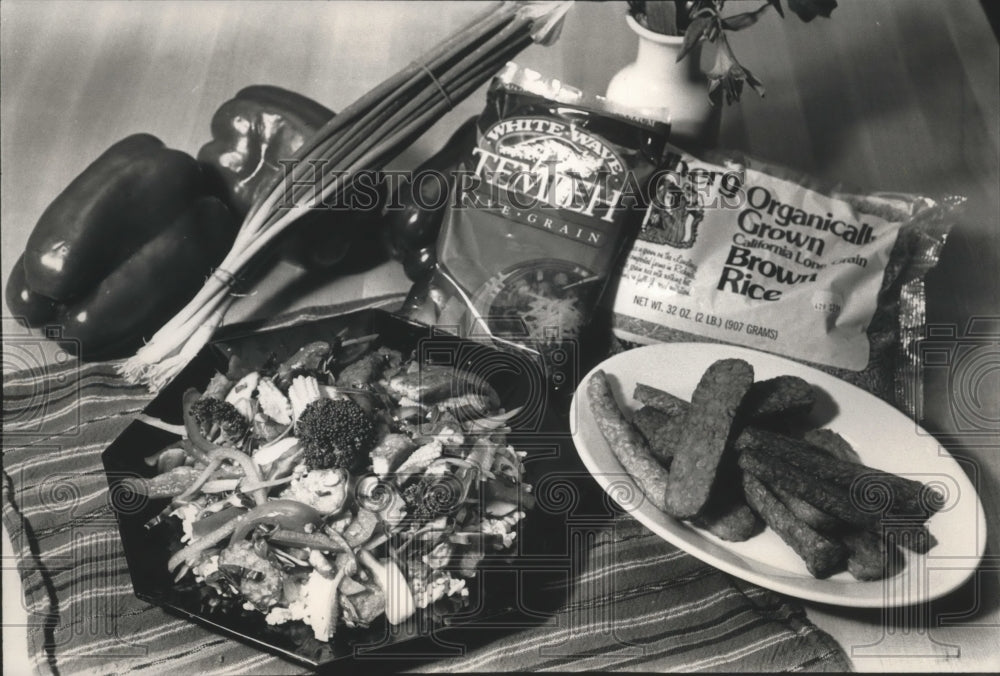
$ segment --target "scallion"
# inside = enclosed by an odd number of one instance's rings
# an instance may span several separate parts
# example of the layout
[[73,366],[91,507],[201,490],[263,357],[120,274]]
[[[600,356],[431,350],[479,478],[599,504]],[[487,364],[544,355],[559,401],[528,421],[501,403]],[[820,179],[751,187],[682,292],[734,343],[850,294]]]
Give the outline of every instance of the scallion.
[[145,346],[118,368],[130,382],[143,382],[155,393],[165,384],[208,342],[233,302],[232,287],[259,254],[296,219],[323,203],[346,204],[358,175],[384,167],[458,103],[477,89],[509,60],[533,42],[548,43],[557,35],[561,21],[571,3],[564,0],[541,1],[515,0],[493,6],[423,56],[367,93],[334,117],[298,150],[285,177],[275,180],[264,198],[254,205],[244,222],[228,255],[190,303],[160,329]]

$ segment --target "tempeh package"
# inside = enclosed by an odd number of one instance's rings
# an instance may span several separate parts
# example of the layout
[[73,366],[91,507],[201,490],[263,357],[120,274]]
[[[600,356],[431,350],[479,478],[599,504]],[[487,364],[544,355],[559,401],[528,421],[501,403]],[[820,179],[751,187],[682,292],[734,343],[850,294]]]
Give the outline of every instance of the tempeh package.
[[437,266],[427,286],[412,293],[407,313],[412,318],[464,336],[485,337],[499,343],[536,349],[545,355],[551,346],[580,339],[627,243],[637,234],[650,196],[653,176],[663,159],[669,128],[655,112],[617,109],[612,103],[510,63],[491,85],[485,108],[478,119],[477,141],[467,149],[437,243]]

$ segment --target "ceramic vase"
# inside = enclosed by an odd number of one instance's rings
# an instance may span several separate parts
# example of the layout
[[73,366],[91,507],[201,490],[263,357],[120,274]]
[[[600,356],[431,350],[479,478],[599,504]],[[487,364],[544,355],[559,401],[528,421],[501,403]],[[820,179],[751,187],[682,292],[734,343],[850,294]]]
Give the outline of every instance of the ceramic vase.
[[676,61],[684,40],[683,36],[671,36],[658,33],[645,28],[631,16],[626,16],[628,27],[638,35],[638,48],[635,61],[627,65],[612,78],[605,97],[619,104],[635,108],[668,108],[671,125],[671,142],[685,149],[712,148],[717,143],[721,117],[721,106],[712,104],[709,98],[707,79],[702,69],[700,45],[680,61]]

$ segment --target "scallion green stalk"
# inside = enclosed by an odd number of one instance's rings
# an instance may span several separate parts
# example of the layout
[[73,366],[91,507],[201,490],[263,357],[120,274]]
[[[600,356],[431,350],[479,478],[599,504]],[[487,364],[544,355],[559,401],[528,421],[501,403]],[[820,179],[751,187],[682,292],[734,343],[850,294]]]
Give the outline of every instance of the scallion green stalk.
[[[381,169],[417,139],[456,104],[471,94],[516,54],[533,42],[550,42],[571,3],[564,0],[515,0],[493,5],[433,49],[358,99],[329,121],[294,154],[291,171],[273,181],[264,197],[251,208],[227,256],[188,305],[165,324],[137,354],[118,367],[121,374],[131,382],[144,382],[154,393],[167,383],[208,342],[234,301],[233,284],[284,230],[304,214],[333,197],[347,197],[359,173]],[[315,184],[300,185],[315,172],[314,162],[323,163],[319,190]]]

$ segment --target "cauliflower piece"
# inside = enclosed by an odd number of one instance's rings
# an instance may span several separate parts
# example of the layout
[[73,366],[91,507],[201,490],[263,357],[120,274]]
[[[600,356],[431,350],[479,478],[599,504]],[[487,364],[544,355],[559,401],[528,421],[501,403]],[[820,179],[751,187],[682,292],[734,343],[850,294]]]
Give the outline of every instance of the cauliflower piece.
[[303,474],[293,473],[293,479],[289,486],[281,493],[281,497],[296,500],[310,505],[324,514],[331,514],[339,511],[343,506],[348,494],[348,475],[343,469],[322,469],[311,470]]
[[195,577],[199,582],[204,580],[219,570],[219,554],[214,554],[208,557],[202,557],[191,569]]
[[435,439],[419,448],[411,454],[399,467],[396,472],[400,477],[400,482],[404,481],[407,476],[417,473],[426,469],[433,461],[441,456],[443,451],[443,446],[440,440]]
[[452,555],[454,547],[450,542],[441,542],[434,547],[430,552],[422,557],[422,561],[429,567],[436,570],[444,567],[448,562]]
[[447,596],[453,596],[457,594],[464,596],[468,596],[468,590],[464,579],[453,577],[449,572],[441,571],[433,571],[428,576],[420,575],[414,575],[411,584],[415,603],[418,608],[425,608],[443,598]]
[[322,391],[326,398],[333,400],[342,400],[349,399],[349,396],[335,386],[329,385],[328,386],[324,386]]
[[201,505],[195,502],[181,504],[169,514],[179,519],[183,530],[183,534],[181,538],[181,543],[190,543],[193,539],[193,524],[197,519],[202,509]]
[[292,421],[292,407],[287,398],[269,378],[261,378],[257,386],[258,400],[262,412],[269,418],[282,425],[289,425]]
[[501,518],[491,518],[483,519],[481,523],[481,531],[487,534],[497,535],[502,537],[502,543],[504,548],[510,547],[516,538],[517,532],[513,530],[516,523],[525,517],[525,512],[518,511]]
[[415,445],[408,435],[394,433],[386,435],[371,451],[370,455],[373,470],[379,477],[384,477],[414,449]]
[[442,444],[452,446],[459,446],[464,443],[465,437],[459,426],[452,427],[450,424],[442,427],[435,435]]
[[522,460],[524,456],[524,452],[519,452],[509,445],[504,446],[498,446],[492,462],[492,471],[497,476],[509,477],[517,482],[523,474],[523,467]]
[[309,404],[323,398],[317,379],[313,376],[300,376],[294,377],[288,390],[288,395],[292,412],[292,418],[297,422],[302,413]]
[[260,376],[258,372],[252,372],[241,379],[229,392],[226,396],[225,402],[234,406],[248,421],[252,420],[254,414],[253,395],[260,381]]
[[254,461],[259,467],[263,467],[279,459],[298,445],[298,439],[290,436],[260,447],[253,452],[252,457]]
[[202,395],[204,397],[209,397],[224,400],[232,388],[235,383],[222,373],[217,373],[212,376]]
[[280,606],[272,607],[265,618],[266,623],[270,625],[280,625],[294,620],[293,614],[290,609]]
[[295,601],[289,604],[288,610],[291,619],[303,621],[312,628],[316,639],[322,641],[327,641],[334,635],[339,614],[339,608],[337,602],[338,588],[342,578],[342,572],[333,578],[328,578],[313,570],[306,581],[301,587],[299,598]]

